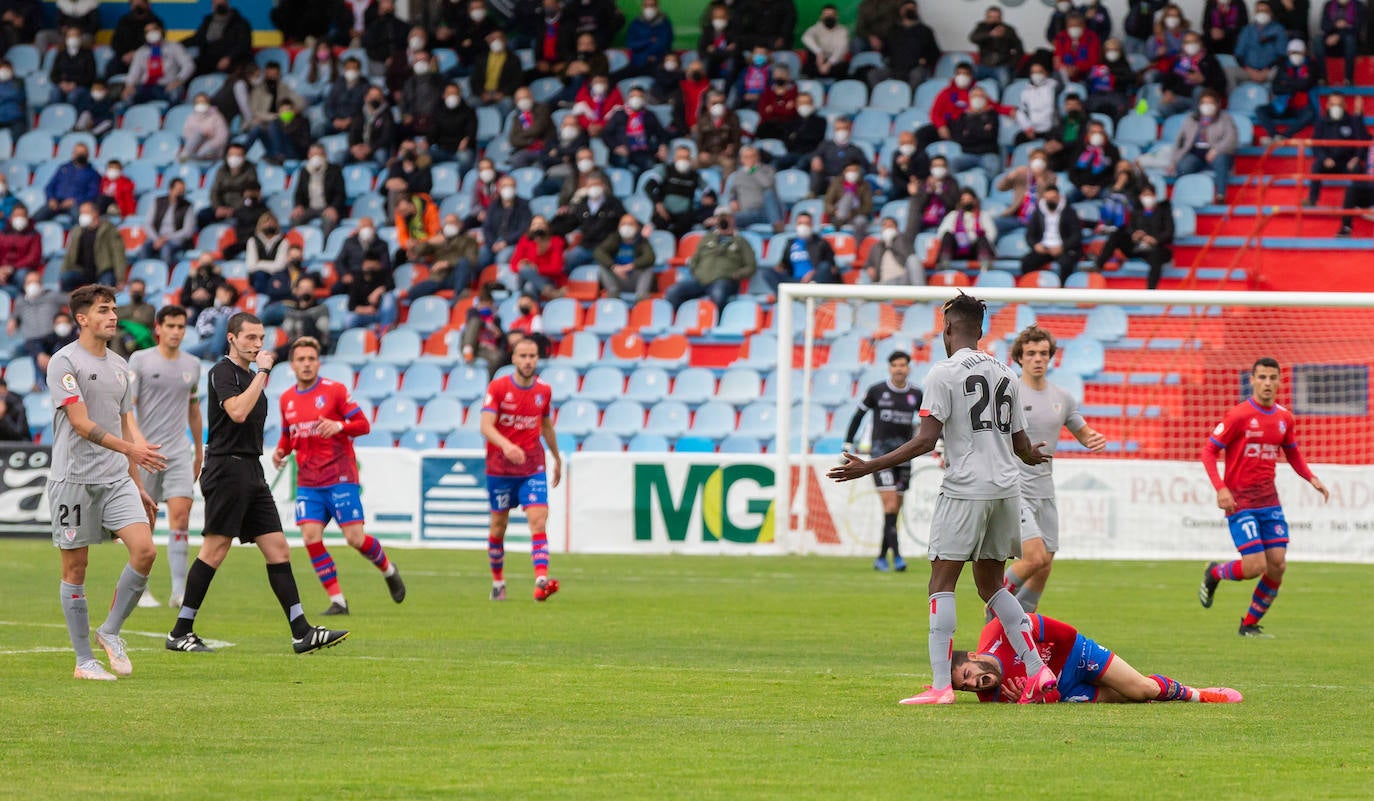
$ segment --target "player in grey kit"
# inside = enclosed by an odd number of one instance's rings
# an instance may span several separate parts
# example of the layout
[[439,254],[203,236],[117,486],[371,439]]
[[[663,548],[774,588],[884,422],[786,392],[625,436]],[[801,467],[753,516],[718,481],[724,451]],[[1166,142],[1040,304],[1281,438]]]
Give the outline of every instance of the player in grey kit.
[[[170,607],[179,608],[184,593],[188,562],[188,529],[195,484],[203,462],[202,423],[197,393],[200,364],[198,359],[179,350],[187,325],[187,311],[182,307],[169,304],[158,311],[155,320],[158,346],[138,351],[129,358],[130,373],[133,383],[138,421],[146,437],[162,446],[161,452],[168,461],[167,469],[159,473],[142,472],[143,485],[155,503],[167,503],[169,531],[167,551],[171,583]],[[150,590],[146,588],[139,606],[150,607],[158,605]],[[185,432],[189,425],[191,436],[189,443]]]
[[[110,681],[131,674],[132,668],[120,630],[141,596],[156,554],[149,523],[157,508],[140,484],[139,467],[155,473],[167,465],[156,444],[147,444],[132,414],[132,395],[126,361],[107,347],[118,331],[115,299],[111,289],[91,284],[71,292],[69,304],[80,330],[78,339],[57,351],[49,362],[47,376],[55,413],[51,475],[47,484],[54,544],[62,552],[61,604],[76,658],[75,678]],[[89,614],[84,585],[89,545],[104,543],[108,532],[125,544],[130,558],[119,579],[109,615],[94,635],[108,656],[114,675],[95,659],[90,642]]]
[[986,308],[983,302],[962,293],[945,304],[943,339],[949,357],[933,366],[926,380],[920,427],[915,438],[889,453],[868,462],[844,452],[841,465],[829,470],[828,477],[843,482],[898,465],[931,451],[943,434],[947,467],[931,520],[928,649],[933,675],[932,686],[901,704],[954,704],[950,654],[957,620],[954,591],[965,563],[973,561],[973,575],[980,595],[996,615],[1029,677],[1020,702],[1037,702],[1058,685],[1056,677],[1038,653],[1028,615],[1001,584],[1006,560],[1015,552],[1019,538],[1020,463],[1038,465],[1050,458],[1028,439],[1017,378],[1008,366],[978,349]]
[[[1100,452],[1106,448],[1106,438],[1088,425],[1077,409],[1077,402],[1069,393],[1046,380],[1046,373],[1057,349],[1056,341],[1050,332],[1033,325],[1021,331],[1011,348],[1012,359],[1022,367],[1020,395],[1026,418],[1029,438],[1047,442],[1049,452],[1053,453],[1059,440],[1061,428],[1067,427],[1080,444],[1094,452]],[[1014,594],[1026,612],[1035,612],[1049,575],[1053,558],[1059,547],[1058,536],[1059,525],[1051,463],[1021,466],[1021,500],[1020,513],[1022,557],[1009,567],[1004,576],[1004,586]]]
[[[875,384],[869,388],[851,420],[845,440],[844,451],[851,451],[864,416],[869,411],[875,412],[871,438],[871,455],[880,456],[894,450],[912,438],[923,395],[920,389],[908,385],[910,355],[897,349],[888,356],[889,380]],[[909,487],[911,471],[909,464],[903,464],[873,474],[885,518],[880,553],[874,562],[874,570],[885,571],[889,569],[887,555],[890,550],[893,558],[892,568],[900,572],[906,570],[906,564],[900,555],[897,531],[897,522],[905,493]]]

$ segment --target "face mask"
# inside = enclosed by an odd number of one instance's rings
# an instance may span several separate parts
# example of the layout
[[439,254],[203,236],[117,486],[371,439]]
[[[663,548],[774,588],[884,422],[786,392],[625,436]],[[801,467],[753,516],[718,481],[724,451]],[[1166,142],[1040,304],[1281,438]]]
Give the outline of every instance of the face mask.
[[485,9],[478,8],[470,11],[469,16],[472,21],[479,23],[485,19],[486,13]]
[[[104,91],[93,91],[91,94],[92,99],[97,102],[103,102],[106,98],[108,94]],[[3,80],[3,70],[0,70],[0,80]]]
[[836,27],[838,23],[837,18],[831,17],[825,17],[821,19],[822,25],[828,29],[832,29]]
[[207,102],[196,102],[193,107],[196,114],[207,114],[211,105]]
[[592,94],[597,97],[603,97],[608,89],[606,84],[597,83],[592,85],[591,90]]
[[1142,195],[1140,199],[1142,207],[1147,210],[1153,209],[1157,203],[1157,198],[1153,195]]
[[1042,158],[1037,158],[1029,160],[1029,167],[1034,172],[1042,172],[1046,166],[1046,161]]
[[315,155],[309,158],[307,163],[310,170],[317,172],[323,169],[326,163],[326,159],[322,156]]
[[423,49],[425,45],[425,40],[420,37],[411,37],[408,41],[411,51],[417,51]]
[[1106,61],[1110,63],[1114,63],[1120,60],[1121,56],[1121,52],[1117,50],[1107,50],[1104,54]]
[[812,235],[813,229],[811,225],[805,224],[796,225],[796,233],[799,238],[806,239]]
[[25,284],[25,295],[29,298],[35,298],[42,294],[43,288],[41,283],[34,282]]
[[0,81],[10,81],[13,77],[13,70],[6,68],[4,69],[0,69]]
[[846,129],[839,129],[834,132],[833,138],[836,143],[840,145],[845,145],[850,140],[851,132]]
[[1254,15],[1254,20],[1257,25],[1261,27],[1267,26],[1272,20],[1271,14],[1263,13],[1258,13]]
[[1164,23],[1165,27],[1172,30],[1178,28],[1181,23],[1181,19],[1178,17],[1169,16],[1164,18]]
[[226,157],[226,165],[231,169],[238,169],[244,164],[244,157],[237,155],[231,155]]
[[495,180],[496,175],[494,169],[487,168],[479,171],[479,180],[484,183],[488,184]]
[[543,228],[531,228],[528,235],[532,238],[542,238],[547,237],[548,231]]
[[627,104],[628,108],[634,111],[642,110],[645,105],[645,101],[643,97],[639,96],[633,96],[628,99]]
[[1190,57],[1197,56],[1201,50],[1201,45],[1197,43],[1187,43],[1182,48],[1184,53]]
[[717,31],[723,31],[728,23],[726,19],[722,18],[713,18],[711,21],[712,27]]
[[857,184],[861,178],[861,173],[854,171],[846,171],[844,177],[846,182],[852,184]]
[[642,10],[643,15],[646,20],[652,21],[658,17],[658,9],[654,7],[644,7]]
[[573,142],[577,139],[580,129],[576,127],[568,126],[560,129],[559,137],[562,142],[567,143]]
[[964,74],[954,76],[954,85],[960,89],[967,89],[972,84],[972,80],[971,76]]
[[1069,36],[1072,40],[1077,40],[1082,37],[1083,28],[1074,26],[1066,29]]
[[808,105],[798,105],[797,110],[798,114],[803,118],[808,118],[813,114],[815,110],[814,106]]
[[144,302],[145,298],[145,293],[138,293],[130,292],[130,298],[131,302],[135,305],[140,305]]
[[63,338],[71,334],[72,330],[71,324],[67,323],[57,323],[54,327],[54,333]]
[[966,212],[970,212],[974,211],[976,207],[974,202],[966,202],[961,205],[962,210]]
[[1047,78],[1044,73],[1033,73],[1030,77],[1031,84],[1035,86],[1040,86],[1044,84]]
[[502,187],[498,192],[503,201],[510,201],[516,198],[516,188],[507,186],[509,187]]
[[425,75],[429,73],[429,64],[425,61],[417,61],[414,65],[413,69],[415,74],[419,76]]
[[108,180],[115,181],[121,177],[122,173],[120,169],[111,168],[106,171],[106,177]]
[[367,244],[373,241],[375,237],[375,230],[370,227],[362,227],[357,230],[357,235],[360,242]]
[[1068,13],[1071,9],[1071,4],[1067,2],[1059,2],[1056,7],[1060,13]]
[[1338,121],[1342,119],[1345,112],[1343,107],[1334,106],[1329,108],[1328,113],[1331,118]]
[[153,31],[146,34],[145,39],[148,44],[155,46],[161,42],[162,38],[161,32],[157,31]]
[[663,63],[664,70],[670,72],[674,72],[678,70],[679,64],[677,61],[673,61],[665,60]]
[[690,171],[691,163],[688,159],[679,159],[674,162],[675,169],[680,173],[686,173]]
[[76,152],[73,157],[73,162],[79,165],[85,166],[89,160],[88,154],[84,152]]
[[66,41],[66,47],[69,53],[73,55],[79,52],[81,44],[80,38],[68,38]]
[[275,226],[270,226],[262,228],[262,234],[267,237],[272,237],[276,236],[279,232],[279,228]]
[[447,95],[444,99],[444,103],[447,108],[451,110],[455,109],[460,105],[461,99],[459,95]]
[[930,170],[930,176],[938,180],[947,177],[948,172],[947,168],[943,166],[933,166]]
[[25,217],[16,217],[11,219],[11,226],[17,231],[22,231],[26,229],[28,225],[28,219]]
[[1290,53],[1288,57],[1291,64],[1296,67],[1301,66],[1306,60],[1304,55],[1300,53]]
[[970,109],[974,111],[981,111],[985,109],[987,105],[986,99],[982,98],[970,98]]
[[1100,133],[1093,133],[1088,138],[1089,143],[1094,147],[1102,147],[1105,143],[1105,136]]
[[909,157],[915,154],[916,150],[916,146],[913,144],[902,144],[898,146],[898,151],[901,155]]
[[763,66],[767,63],[768,59],[767,55],[761,54],[755,54],[752,59],[752,63],[756,66]]
[[445,225],[443,229],[444,236],[451,239],[456,237],[460,234],[461,230],[459,225],[450,223]]
[[94,220],[94,215],[87,213],[81,213],[78,218],[78,225],[81,227],[89,227]]
[[279,112],[279,116],[282,121],[283,122],[288,124],[293,121],[296,116],[296,112],[293,110],[283,110]]
[[1217,106],[1211,103],[1207,103],[1199,105],[1199,112],[1202,117],[1210,118],[1216,114]]
[[504,51],[505,47],[503,40],[493,40],[489,46],[491,53],[500,53]]
[[899,232],[896,228],[884,228],[881,233],[881,237],[885,244],[891,245],[896,238]]
[[589,186],[587,190],[588,197],[593,200],[601,200],[604,196],[605,188],[599,185]]
[[346,69],[343,74],[347,82],[354,83],[360,78],[360,71],[355,69]]
[[522,112],[529,112],[533,106],[533,102],[531,98],[521,98],[516,101],[516,107]]
[[633,239],[636,233],[636,227],[631,225],[624,225],[619,227],[618,231],[622,241],[627,241]]

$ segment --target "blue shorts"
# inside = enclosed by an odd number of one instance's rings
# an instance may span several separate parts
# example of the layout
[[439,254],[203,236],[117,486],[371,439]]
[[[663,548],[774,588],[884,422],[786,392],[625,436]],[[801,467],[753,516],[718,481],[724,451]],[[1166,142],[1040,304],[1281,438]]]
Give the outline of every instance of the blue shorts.
[[491,511],[496,512],[506,512],[518,506],[522,508],[547,507],[547,484],[546,475],[543,471],[527,476],[495,476],[488,474],[486,478]]
[[298,487],[295,508],[295,518],[298,525],[308,522],[326,524],[332,520],[336,521],[340,526],[363,522],[364,516],[360,493],[360,485],[352,483],[344,483],[320,488]]
[[1059,677],[1058,690],[1062,702],[1095,702],[1100,690],[1093,682],[1101,676],[1115,657],[1114,653],[1081,634],[1078,634]]
[[1231,535],[1236,548],[1242,555],[1256,553],[1271,548],[1285,548],[1289,541],[1287,524],[1281,506],[1273,506],[1256,509],[1249,509],[1237,512],[1227,517]]

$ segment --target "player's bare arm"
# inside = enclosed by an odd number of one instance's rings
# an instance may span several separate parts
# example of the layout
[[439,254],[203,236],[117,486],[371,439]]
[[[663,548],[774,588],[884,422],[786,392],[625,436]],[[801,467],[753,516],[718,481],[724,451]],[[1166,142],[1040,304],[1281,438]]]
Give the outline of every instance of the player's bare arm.
[[166,468],[166,459],[157,452],[159,445],[133,442],[115,436],[90,419],[86,405],[78,401],[63,407],[70,423],[77,434],[97,445],[125,455],[136,465],[152,472],[159,472]]
[[1328,502],[1330,494],[1326,486],[1314,475],[1309,481],[1310,485],[1322,495],[1324,502]]
[[1032,444],[1024,430],[1012,433],[1012,443],[1013,449],[1022,462],[1032,466],[1049,462],[1053,457],[1040,450],[1047,446],[1046,442]]
[[1072,433],[1077,441],[1092,452],[1101,452],[1105,450],[1107,443],[1107,437],[1094,429],[1090,426],[1085,425]]
[[193,394],[189,400],[187,422],[192,434],[194,449],[193,480],[198,482],[203,464],[204,453],[203,438],[203,429],[198,398]]
[[887,454],[867,461],[849,452],[842,453],[842,463],[828,471],[827,477],[840,482],[854,480],[881,470],[900,465],[932,451],[942,435],[943,425],[940,421],[932,416],[924,416],[915,437]]
[[[131,456],[129,462],[129,473],[140,496],[140,500],[145,510],[148,514],[150,527],[155,526],[158,505],[144,489],[138,467]],[[124,440],[146,447],[148,444],[137,424],[135,415],[131,412],[121,415],[121,432]]]
[[559,452],[552,418],[544,417],[541,426],[541,433],[554,462],[551,486],[556,488],[559,484],[561,477],[561,456]]
[[525,464],[525,455],[523,449],[513,443],[498,431],[496,425],[497,415],[493,412],[482,412],[479,430],[483,437],[501,449],[505,458],[513,464],[518,465]]

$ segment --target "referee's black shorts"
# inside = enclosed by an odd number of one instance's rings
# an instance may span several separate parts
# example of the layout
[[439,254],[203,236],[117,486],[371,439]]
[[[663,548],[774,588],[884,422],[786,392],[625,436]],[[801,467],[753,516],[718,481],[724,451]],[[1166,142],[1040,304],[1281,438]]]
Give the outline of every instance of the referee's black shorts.
[[283,531],[279,513],[259,459],[245,456],[220,456],[208,458],[199,480],[205,500],[203,533],[237,538],[244,543],[252,543],[258,536]]

